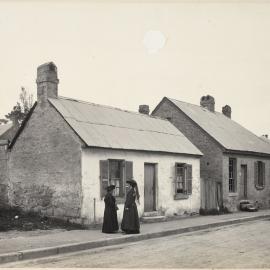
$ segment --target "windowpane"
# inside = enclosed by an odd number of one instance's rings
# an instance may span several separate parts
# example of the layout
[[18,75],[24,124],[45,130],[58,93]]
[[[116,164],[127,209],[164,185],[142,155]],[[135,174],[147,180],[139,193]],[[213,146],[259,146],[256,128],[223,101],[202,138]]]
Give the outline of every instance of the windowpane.
[[122,166],[121,166],[123,161],[119,160],[109,160],[109,175],[110,183],[111,185],[115,185],[114,194],[117,197],[121,196],[123,193],[123,173],[121,172],[122,168]]
[[175,185],[175,192],[178,193],[186,193],[186,167],[185,169],[184,164],[179,164],[178,162],[176,165],[175,172],[176,170]]
[[257,174],[258,172],[257,179],[257,185],[261,187],[265,186],[264,185],[264,181],[265,167],[263,162],[262,161],[258,161],[257,164]]
[[229,192],[236,192],[236,183],[237,185],[236,180],[236,159],[232,158],[229,158]]

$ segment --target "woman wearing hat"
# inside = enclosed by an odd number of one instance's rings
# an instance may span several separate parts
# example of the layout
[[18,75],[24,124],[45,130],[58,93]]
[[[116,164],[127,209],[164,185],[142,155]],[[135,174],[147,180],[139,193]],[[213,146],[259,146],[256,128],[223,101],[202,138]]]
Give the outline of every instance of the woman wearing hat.
[[138,187],[136,181],[132,179],[125,182],[128,184],[128,191],[124,207],[123,220],[122,218],[121,229],[122,231],[128,234],[140,233],[140,226],[138,213],[137,208],[135,201],[136,197],[139,202],[139,196]]
[[117,212],[118,208],[115,201],[115,197],[112,195],[112,191],[115,189],[115,185],[111,185],[106,188],[107,192],[104,199],[105,205],[104,216],[103,221],[102,232],[105,233],[113,233],[118,231],[119,227],[117,217]]

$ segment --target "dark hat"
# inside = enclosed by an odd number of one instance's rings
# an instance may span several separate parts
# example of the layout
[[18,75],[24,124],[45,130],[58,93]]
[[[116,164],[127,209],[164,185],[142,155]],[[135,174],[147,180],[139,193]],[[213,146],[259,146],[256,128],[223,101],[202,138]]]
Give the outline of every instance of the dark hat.
[[112,191],[111,190],[115,189],[115,185],[110,185],[106,187],[107,192],[108,191]]
[[134,180],[133,179],[125,181],[133,187],[135,187],[137,184],[138,183]]

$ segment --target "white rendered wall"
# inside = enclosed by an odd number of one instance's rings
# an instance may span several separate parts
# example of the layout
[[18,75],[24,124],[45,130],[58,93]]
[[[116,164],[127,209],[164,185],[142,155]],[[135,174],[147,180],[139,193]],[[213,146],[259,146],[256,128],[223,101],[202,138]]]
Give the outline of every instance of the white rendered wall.
[[[144,163],[153,163],[157,164],[157,172],[156,187],[157,191],[156,202],[156,209],[167,216],[180,215],[185,212],[198,212],[200,207],[200,159],[197,157],[172,154],[148,153],[147,152],[114,150],[106,149],[100,149],[84,148],[82,155],[82,189],[83,193],[82,212],[82,217],[85,218],[86,223],[101,223],[103,219],[104,203],[100,196],[100,160],[115,159],[121,159],[133,162],[133,178],[137,181],[141,197],[140,198],[140,205],[137,204],[140,217],[144,212]],[[193,181],[192,184],[193,189],[192,192],[188,199],[176,200],[174,198],[174,176],[175,162],[191,164],[192,168]],[[121,221],[123,213],[123,203],[118,203],[119,208],[118,213],[118,221]]]

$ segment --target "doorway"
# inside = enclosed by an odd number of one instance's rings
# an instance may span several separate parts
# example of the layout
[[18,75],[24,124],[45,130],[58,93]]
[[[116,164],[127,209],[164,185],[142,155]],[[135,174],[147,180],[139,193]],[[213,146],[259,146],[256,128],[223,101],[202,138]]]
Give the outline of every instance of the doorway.
[[155,168],[155,164],[145,163],[144,166],[144,212],[148,212],[155,211],[156,209],[156,202],[155,204],[156,198],[156,181]]
[[246,199],[247,199],[247,165],[241,165],[241,183],[242,189],[241,193],[243,198]]

